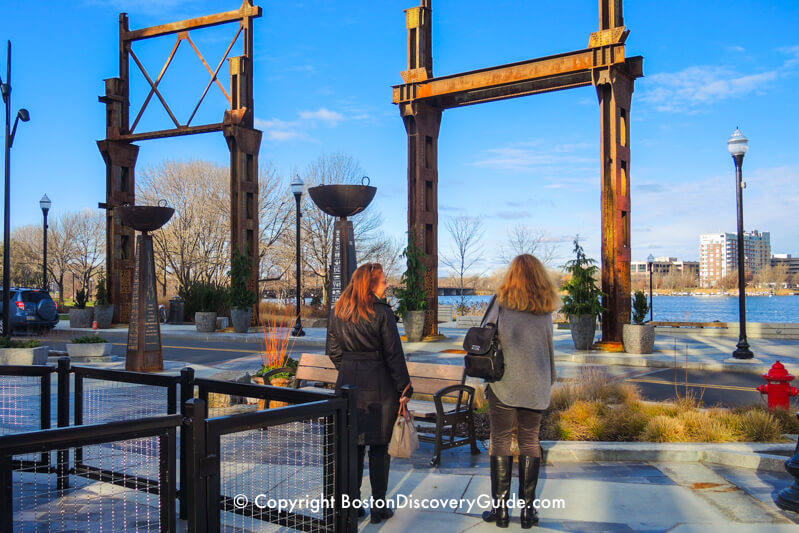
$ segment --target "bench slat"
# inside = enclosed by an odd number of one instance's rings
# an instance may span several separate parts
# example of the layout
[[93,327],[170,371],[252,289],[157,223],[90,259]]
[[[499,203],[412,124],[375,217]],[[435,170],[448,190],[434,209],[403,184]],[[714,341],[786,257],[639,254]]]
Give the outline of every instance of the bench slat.
[[321,354],[303,353],[300,357],[300,366],[306,366],[326,368],[331,369],[335,369],[335,367],[330,359],[328,355]]
[[296,379],[307,381],[318,381],[328,383],[336,383],[338,375],[338,371],[334,368],[330,369],[315,367],[309,367],[300,365],[297,370]]
[[462,380],[464,370],[462,366],[456,365],[425,363],[408,362],[407,365],[409,373],[413,379],[414,376],[433,377],[444,379],[453,380],[459,382]]

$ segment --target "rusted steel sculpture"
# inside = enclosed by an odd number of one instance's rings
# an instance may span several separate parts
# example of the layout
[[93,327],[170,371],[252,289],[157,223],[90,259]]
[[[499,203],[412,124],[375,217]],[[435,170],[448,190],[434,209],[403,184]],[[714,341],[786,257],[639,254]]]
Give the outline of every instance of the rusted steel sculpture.
[[[258,223],[258,157],[262,132],[254,129],[253,92],[253,21],[262,15],[261,8],[252,4],[251,0],[245,0],[240,9],[173,23],[130,31],[126,12],[119,15],[120,50],[119,76],[105,80],[106,92],[100,99],[106,106],[107,125],[106,136],[98,145],[106,164],[106,202],[99,205],[106,209],[107,229],[106,265],[110,298],[115,305],[114,322],[129,322],[131,315],[130,305],[133,288],[134,258],[134,230],[123,222],[114,211],[115,207],[135,204],[135,168],[139,147],[133,142],[209,132],[223,132],[230,151],[231,191],[231,251],[247,249],[252,259],[253,274],[250,278],[251,289],[256,292],[259,268]],[[158,87],[179,48],[185,42],[194,50],[210,74],[210,78],[186,123],[181,123],[172,111]],[[213,70],[191,38],[190,31],[236,22],[239,28],[219,62]],[[154,81],[132,48],[136,41],[174,35],[178,36],[171,52],[159,74]],[[196,125],[191,123],[213,83],[221,89],[230,104],[222,122]],[[157,97],[174,124],[174,128],[155,131],[137,132],[136,127],[153,96]],[[130,84],[129,65],[131,58],[149,83],[150,89],[131,126],[130,121]],[[229,58],[231,82],[229,92],[218,78],[219,72],[240,36],[244,49],[241,55]],[[252,317],[256,324],[258,319],[257,304]]]
[[601,118],[602,288],[607,295],[602,323],[602,343],[609,349],[621,347],[622,326],[630,318],[630,192],[629,183],[630,161],[630,105],[635,79],[643,75],[643,57],[625,57],[625,42],[629,32],[624,25],[622,0],[599,0],[600,30],[590,35],[588,49],[437,78],[433,76],[432,37],[432,0],[421,0],[420,6],[405,10],[408,33],[408,69],[401,73],[405,83],[393,87],[393,103],[398,104],[408,137],[408,228],[426,255],[426,288],[430,297],[425,326],[425,335],[437,335],[438,221],[438,137],[442,113],[445,109],[577,87],[595,86],[598,94]]

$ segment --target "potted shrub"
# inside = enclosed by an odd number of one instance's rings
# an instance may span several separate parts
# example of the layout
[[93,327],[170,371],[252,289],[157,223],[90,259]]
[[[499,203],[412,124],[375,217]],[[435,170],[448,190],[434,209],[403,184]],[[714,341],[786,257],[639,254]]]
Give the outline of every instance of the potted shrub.
[[73,338],[71,342],[66,344],[66,350],[71,358],[87,358],[107,356],[111,354],[111,343],[107,340],[101,337],[94,335],[87,335],[81,337]]
[[231,268],[229,272],[230,280],[230,285],[228,293],[228,300],[231,310],[231,319],[234,329],[238,333],[248,333],[251,317],[252,307],[258,300],[255,292],[248,288],[248,282],[252,274],[252,261],[245,248],[243,253],[236,251],[233,256]]
[[408,245],[401,255],[407,259],[407,270],[402,274],[401,286],[395,289],[394,293],[399,300],[398,313],[402,318],[407,342],[418,342],[422,339],[427,307],[428,309],[427,293],[424,287],[424,273],[427,269],[422,262],[424,255],[416,246],[413,237],[409,235]]
[[69,313],[70,328],[91,328],[93,317],[93,309],[86,307],[87,301],[87,296],[85,290],[83,289],[77,291],[74,304]]
[[574,246],[575,259],[568,261],[563,268],[572,277],[564,284],[563,288],[567,293],[563,298],[564,303],[561,312],[568,315],[572,338],[577,350],[588,350],[593,344],[596,328],[597,317],[605,310],[602,305],[601,300],[604,295],[596,285],[594,277],[598,269],[595,260],[586,257],[578,239],[574,239]]
[[113,320],[114,306],[110,303],[106,286],[106,280],[104,276],[100,276],[98,281],[95,295],[94,316],[94,320],[97,324],[97,329],[106,329],[110,328]]
[[225,294],[224,288],[208,283],[200,283],[194,287],[197,309],[194,316],[196,329],[199,332],[214,332],[216,329],[218,310],[222,307]]
[[635,291],[632,303],[633,310],[632,317],[632,324],[623,324],[623,341],[625,352],[637,354],[648,354],[652,353],[654,348],[655,334],[654,325],[646,322],[646,317],[650,307],[648,303],[647,298],[643,291]]
[[40,340],[34,339],[25,341],[13,340],[8,337],[0,337],[0,365],[47,365],[49,348],[46,346],[42,346]]

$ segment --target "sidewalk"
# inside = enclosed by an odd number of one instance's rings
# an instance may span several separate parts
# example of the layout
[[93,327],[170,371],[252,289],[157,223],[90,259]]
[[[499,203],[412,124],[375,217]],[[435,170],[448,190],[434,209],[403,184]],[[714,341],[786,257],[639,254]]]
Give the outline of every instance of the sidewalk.
[[[786,472],[767,472],[737,467],[691,462],[598,461],[576,462],[555,462],[543,464],[537,496],[551,500],[552,508],[539,510],[540,522],[537,531],[620,532],[634,531],[691,532],[724,531],[728,533],[798,531],[799,515],[779,510],[771,498],[793,481]],[[488,453],[472,457],[464,447],[447,451],[440,468],[432,469],[424,465],[431,445],[423,445],[412,460],[394,459],[392,464],[388,497],[402,503],[405,497],[422,505],[425,500],[439,500],[439,509],[399,508],[393,518],[378,525],[370,525],[368,515],[360,522],[359,531],[408,532],[423,526],[426,531],[457,532],[497,532],[495,525],[482,522],[477,504],[470,511],[468,504],[482,495],[490,495]],[[510,531],[521,531],[517,511],[511,511]],[[365,476],[362,497],[369,498],[368,476]],[[512,479],[512,493],[517,492],[518,479]],[[566,507],[555,509],[556,500],[562,500]],[[459,499],[441,506],[440,500]]]
[[[793,444],[662,444],[642,443],[544,442],[547,463],[543,465],[537,495],[548,499],[553,507],[541,510],[538,531],[617,532],[639,531],[684,533],[714,531],[729,533],[799,531],[799,515],[777,509],[772,499],[794,479],[783,470],[784,460],[793,453]],[[425,442],[411,460],[395,459],[392,463],[388,498],[400,506],[392,519],[372,526],[368,514],[359,522],[359,531],[402,532],[419,530],[448,533],[497,531],[494,525],[482,522],[480,505],[490,493],[488,442],[480,442],[481,455],[472,456],[466,446],[445,451],[440,467],[428,467],[433,445]],[[568,330],[555,330],[556,360],[627,366],[673,366],[676,351],[678,367],[684,363],[687,351],[689,364],[727,371],[729,363],[725,362],[738,339],[728,338],[659,334],[655,354],[645,356],[574,350]],[[262,337],[261,332],[197,334],[193,326],[161,326],[164,339],[189,338],[214,344],[233,341],[253,342],[253,354],[209,366],[191,365],[199,377],[208,377],[222,370],[252,369]],[[448,338],[433,342],[403,344],[411,361],[462,364],[462,354],[451,352],[459,349],[465,330],[442,326],[441,331]],[[751,347],[763,363],[734,365],[735,370],[760,372],[779,357],[791,371],[799,370],[799,341],[756,340]],[[296,341],[296,350],[324,351],[325,329],[310,328],[306,336]],[[187,363],[166,360],[165,371],[174,372]],[[509,531],[521,531],[517,511],[513,510]],[[368,473],[363,481],[362,498],[370,497]],[[97,366],[120,367],[125,363],[119,360]],[[125,334],[125,328],[99,332]],[[514,477],[511,490],[516,493],[518,480]]]
[[[607,352],[598,350],[581,351],[574,348],[569,330],[554,329],[555,360],[561,362],[658,368],[687,368],[701,370],[744,372],[758,374],[766,373],[777,360],[781,361],[792,374],[799,375],[799,340],[763,339],[752,339],[749,344],[756,357],[752,362],[740,362],[731,358],[738,340],[736,336],[704,336],[700,334],[675,330],[657,330],[654,354],[643,355]],[[439,330],[446,338],[436,341],[409,343],[403,341],[403,347],[410,361],[421,362],[463,364],[462,343],[466,330],[453,327],[454,323],[439,324]],[[206,333],[197,332],[194,325],[181,325],[161,324],[162,339],[181,338],[212,343],[236,342],[253,343],[253,351],[258,352],[257,344],[263,344],[263,333],[257,330],[244,334],[222,332]],[[306,335],[293,339],[295,352],[312,351],[319,353],[324,351],[326,328],[305,328]],[[61,322],[54,329],[58,332],[73,331],[77,334],[95,333],[92,329],[70,329],[67,322]],[[127,329],[123,327],[106,330],[97,330],[98,334],[127,334]],[[399,324],[401,335],[404,328]]]

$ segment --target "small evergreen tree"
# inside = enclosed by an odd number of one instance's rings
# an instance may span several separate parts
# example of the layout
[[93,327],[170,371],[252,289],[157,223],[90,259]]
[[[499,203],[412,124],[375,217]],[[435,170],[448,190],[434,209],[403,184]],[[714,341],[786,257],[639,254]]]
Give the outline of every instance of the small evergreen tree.
[[633,315],[632,319],[634,324],[641,325],[646,322],[646,316],[650,309],[646,296],[643,291],[635,291],[632,303],[633,311]]
[[605,295],[596,285],[594,277],[598,270],[595,260],[586,257],[577,237],[574,244],[575,259],[568,261],[563,267],[565,271],[571,275],[571,279],[564,284],[563,288],[567,293],[563,298],[564,305],[561,310],[565,315],[600,315],[605,309],[602,305],[602,299]]
[[416,247],[412,234],[410,232],[408,244],[401,257],[405,257],[407,262],[407,270],[402,274],[401,283],[401,287],[396,288],[394,291],[399,300],[398,315],[403,316],[410,311],[422,311],[428,308],[427,293],[424,287],[424,275],[426,268],[422,262],[424,255],[419,248]]

